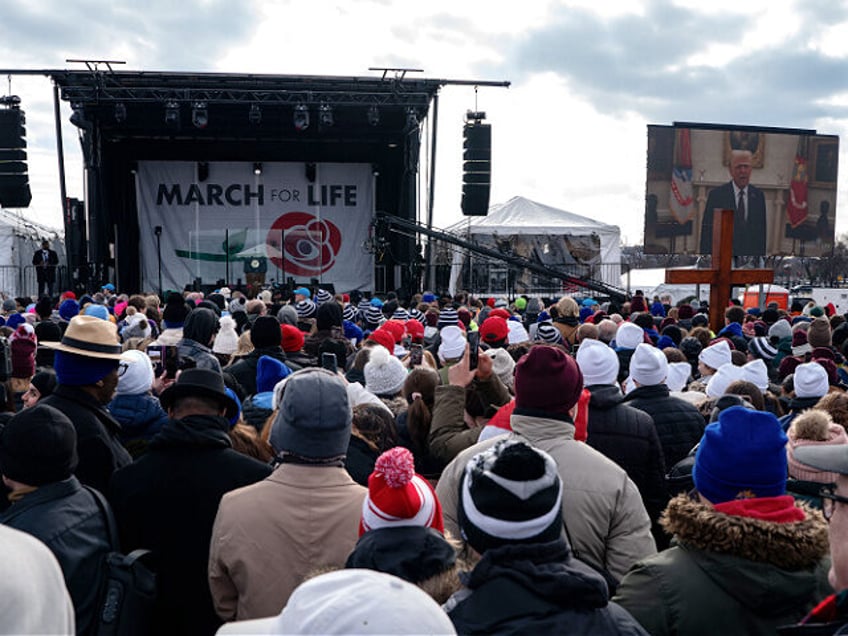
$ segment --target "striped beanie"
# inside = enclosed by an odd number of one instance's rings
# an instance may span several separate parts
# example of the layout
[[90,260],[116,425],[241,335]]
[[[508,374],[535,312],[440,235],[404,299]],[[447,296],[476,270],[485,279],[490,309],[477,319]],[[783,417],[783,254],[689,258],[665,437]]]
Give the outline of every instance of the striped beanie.
[[409,312],[405,309],[399,306],[392,314],[392,320],[399,320],[405,322],[409,320],[410,316]]
[[777,354],[777,350],[770,342],[767,336],[753,338],[749,341],[748,346],[749,352],[751,353],[757,358],[764,360],[768,362],[774,359]]
[[370,305],[365,309],[363,316],[363,321],[370,326],[379,326],[385,321],[384,317],[380,307]]
[[562,343],[562,338],[561,333],[552,323],[542,323],[538,325],[536,333],[536,339],[549,344],[558,344]]
[[437,324],[437,328],[441,329],[447,326],[456,326],[459,321],[457,310],[450,307],[446,307],[440,312]]
[[316,305],[320,305],[327,302],[333,300],[333,295],[328,291],[324,289],[319,289],[315,295],[314,301]]
[[303,320],[314,317],[316,313],[316,306],[314,302],[308,299],[305,299],[296,303],[295,308],[299,320]]
[[468,462],[459,486],[458,519],[462,537],[479,553],[508,544],[533,543],[544,543],[558,540],[562,531],[562,482],[553,459],[546,453],[514,439],[508,438],[499,441],[488,449],[476,455]]
[[356,320],[357,309],[351,304],[349,303],[344,306],[342,314],[343,316],[343,320],[351,321],[352,322]]
[[383,453],[376,461],[374,469],[368,479],[368,492],[363,502],[362,513],[359,529],[359,536],[372,529],[405,526],[418,526],[429,527],[444,533],[442,509],[434,490],[427,480],[415,473],[413,454],[408,449],[401,447],[395,447]]

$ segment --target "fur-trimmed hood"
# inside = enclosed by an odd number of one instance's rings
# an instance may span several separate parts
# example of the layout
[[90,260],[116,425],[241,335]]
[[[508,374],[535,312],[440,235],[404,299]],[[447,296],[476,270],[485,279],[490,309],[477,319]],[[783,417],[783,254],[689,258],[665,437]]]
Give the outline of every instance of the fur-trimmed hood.
[[724,514],[716,510],[712,506],[694,501],[684,494],[676,497],[670,501],[660,521],[663,528],[674,536],[678,543],[698,550],[736,556],[757,563],[767,564],[784,570],[793,571],[814,568],[829,551],[827,525],[820,513],[799,502],[794,503],[804,511],[805,517],[802,521],[786,523],[771,522],[753,518]]

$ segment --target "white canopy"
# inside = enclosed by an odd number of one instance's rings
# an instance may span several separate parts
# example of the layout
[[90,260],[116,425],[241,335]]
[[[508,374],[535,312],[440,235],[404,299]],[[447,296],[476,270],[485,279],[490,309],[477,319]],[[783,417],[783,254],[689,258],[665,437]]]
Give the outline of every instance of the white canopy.
[[[576,266],[593,278],[615,286],[619,286],[620,260],[620,228],[521,197],[514,197],[505,203],[492,205],[486,217],[469,217],[449,227],[447,231],[461,236],[468,235],[481,245],[497,248],[499,243],[508,242],[513,253],[558,269],[571,269]],[[456,252],[451,277],[452,294],[462,265],[463,254]]]

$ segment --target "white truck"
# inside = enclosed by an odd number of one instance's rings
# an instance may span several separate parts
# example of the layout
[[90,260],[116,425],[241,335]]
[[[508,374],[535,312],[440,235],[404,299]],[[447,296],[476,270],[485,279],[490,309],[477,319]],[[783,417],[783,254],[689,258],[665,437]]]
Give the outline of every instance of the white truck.
[[848,287],[832,288],[815,287],[808,285],[798,285],[790,289],[790,303],[799,301],[804,305],[811,300],[818,305],[823,307],[829,303],[833,303],[838,313],[844,313],[848,312]]

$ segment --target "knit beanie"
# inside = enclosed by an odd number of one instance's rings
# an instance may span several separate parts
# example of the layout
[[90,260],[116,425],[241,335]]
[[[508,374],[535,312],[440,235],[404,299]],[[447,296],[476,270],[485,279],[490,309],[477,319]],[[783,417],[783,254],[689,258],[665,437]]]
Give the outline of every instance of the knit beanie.
[[72,299],[66,299],[59,305],[59,315],[62,320],[68,321],[79,313],[79,306],[76,300]]
[[760,391],[765,392],[769,386],[768,370],[765,362],[761,359],[755,359],[742,366],[743,375],[742,379],[755,385]]
[[777,354],[777,348],[771,344],[768,337],[755,337],[749,341],[748,345],[749,351],[758,358],[767,361],[772,361]]
[[577,402],[583,389],[583,376],[575,360],[559,348],[546,345],[536,345],[516,363],[514,385],[516,408],[529,410],[534,413],[556,415],[567,415]]
[[380,327],[390,332],[393,336],[395,345],[401,343],[406,333],[405,323],[395,320],[388,320]]
[[299,320],[305,320],[314,317],[316,313],[316,306],[310,299],[305,299],[295,304],[295,308]]
[[518,321],[513,321],[507,321],[508,331],[508,344],[514,344],[528,342],[530,339],[528,332],[522,323]]
[[8,298],[3,301],[2,306],[2,311],[7,313],[16,311],[17,307],[17,303],[14,298]]
[[35,373],[30,382],[38,391],[42,398],[51,395],[56,386],[56,373],[51,369],[42,369]]
[[576,354],[576,361],[583,375],[584,386],[603,385],[610,385],[616,383],[620,365],[620,361],[613,349],[598,340],[588,339],[581,343]]
[[479,329],[481,339],[488,344],[492,345],[506,341],[508,339],[509,331],[507,321],[498,317],[488,317],[482,324]]
[[819,317],[811,322],[807,334],[807,341],[812,348],[821,347],[829,347],[831,344],[831,333],[830,324],[827,318]]
[[714,505],[739,498],[780,496],[784,494],[787,473],[786,436],[776,417],[771,413],[751,410],[739,405],[722,410],[717,421],[707,426],[696,454],[692,475],[696,489]]
[[414,457],[408,449],[401,447],[395,447],[383,453],[377,458],[374,469],[368,479],[368,492],[363,502],[359,531],[360,536],[371,529],[405,526],[426,526],[444,533],[443,519],[441,506],[432,487],[427,480],[415,473]]
[[436,327],[440,329],[450,326],[457,326],[458,320],[458,315],[456,309],[450,307],[446,307],[440,311]]
[[119,375],[116,391],[118,395],[141,395],[150,391],[154,380],[154,371],[152,363],[148,355],[138,349],[130,349],[125,352],[127,360],[119,362],[124,372]]
[[152,329],[148,320],[144,314],[136,313],[127,319],[127,323],[121,332],[122,338],[125,340],[135,337],[144,339],[152,336]]
[[493,362],[492,370],[494,374],[498,376],[502,383],[511,390],[514,382],[514,374],[515,362],[511,355],[504,349],[500,348],[490,348],[483,353],[489,356]]
[[356,321],[357,309],[352,304],[348,303],[343,307],[342,314],[343,320],[352,321]]
[[510,544],[547,543],[558,539],[562,532],[562,482],[553,459],[546,453],[514,439],[500,439],[493,446],[470,459],[462,476],[459,487],[458,520],[462,536],[472,548],[481,554],[491,549]]
[[162,313],[162,319],[165,328],[178,328],[183,325],[190,311],[185,302],[181,294],[173,292],[167,297],[165,306]]
[[549,344],[558,344],[562,343],[562,334],[552,323],[542,323],[538,325],[536,333],[536,340]]
[[652,345],[644,343],[640,343],[636,348],[630,362],[630,374],[633,380],[643,386],[651,386],[663,384],[668,374],[668,361],[664,353]]
[[670,392],[678,392],[683,391],[687,384],[691,375],[692,367],[688,362],[674,362],[668,364],[668,374],[665,383]]
[[363,321],[371,328],[379,326],[386,320],[380,308],[369,304],[369,305],[365,310],[363,314]]
[[399,359],[393,355],[384,347],[373,347],[369,359],[364,368],[365,384],[366,390],[378,396],[391,396],[401,391],[408,372]]
[[621,349],[636,349],[639,344],[644,342],[644,330],[636,324],[628,322],[624,322],[619,327],[616,333],[615,340],[616,346]]
[[344,380],[338,374],[319,368],[307,368],[294,373],[287,379],[277,415],[272,425],[269,441],[277,453],[292,453],[300,457],[316,459],[341,457],[346,455],[350,439],[352,412]]
[[303,332],[295,326],[288,324],[280,324],[281,338],[281,346],[286,353],[297,352],[303,348],[305,340]]
[[20,325],[26,322],[26,319],[23,314],[19,313],[13,313],[7,317],[5,325],[6,326],[14,330]]
[[318,307],[324,304],[328,303],[333,300],[333,295],[328,291],[322,288],[321,288],[316,291],[314,298],[314,301]]
[[405,323],[406,321],[410,319],[410,315],[408,311],[402,307],[398,307],[393,313],[391,317],[392,320],[397,320]]
[[68,386],[85,386],[95,384],[118,367],[118,360],[111,359],[95,358],[66,352],[57,349],[54,354],[54,366],[58,384]]
[[848,435],[841,425],[834,423],[830,415],[825,411],[817,409],[809,409],[797,415],[793,420],[787,432],[788,441],[787,448],[788,474],[795,479],[827,484],[837,482],[838,473],[824,471],[804,464],[796,459],[794,453],[797,448],[805,446],[835,446],[848,444]]
[[768,336],[772,343],[776,345],[781,340],[785,338],[790,338],[792,335],[792,328],[789,322],[784,319],[779,319],[768,329]]
[[445,327],[440,331],[441,341],[438,350],[439,357],[444,361],[458,359],[463,356],[467,342],[465,335],[459,327],[454,324]]
[[732,382],[744,379],[744,372],[742,368],[731,363],[727,363],[718,368],[715,374],[711,376],[707,384],[705,392],[708,398],[716,399],[725,394],[727,388]]
[[329,330],[335,327],[341,328],[343,319],[342,309],[338,302],[324,302],[317,307],[316,314],[316,326],[318,330],[325,331]]
[[696,360],[701,352],[703,348],[700,342],[697,338],[690,336],[682,338],[680,345],[680,349],[689,360]]
[[288,324],[293,326],[297,326],[298,319],[298,315],[295,307],[289,304],[285,304],[277,311],[277,319],[282,324]]
[[378,329],[369,334],[368,339],[380,345],[390,352],[394,352],[394,337],[390,331],[383,329]]
[[[356,323],[348,320],[343,320],[342,329],[344,337],[352,342],[361,342],[364,338],[364,332]],[[423,333],[423,326],[422,331]]]
[[289,376],[292,372],[290,368],[282,362],[270,356],[262,355],[257,362],[256,381],[257,393],[263,393],[272,391],[276,384]]
[[31,378],[35,372],[35,354],[37,347],[37,339],[33,328],[29,323],[25,323],[18,326],[9,338],[11,354],[12,370],[12,377],[17,378]]
[[32,486],[40,486],[61,481],[70,477],[76,468],[78,461],[76,446],[77,438],[74,426],[66,415],[55,408],[42,404],[38,404],[23,410],[12,417],[0,431],[0,472],[10,479]]
[[[236,322],[230,315],[219,317],[219,329],[212,346],[213,352],[228,355],[235,353],[238,348],[238,335],[236,331]],[[251,329],[251,336],[254,334]]]
[[796,397],[801,398],[817,398],[822,397],[828,393],[829,387],[829,381],[827,372],[822,365],[816,362],[798,364],[794,371],[794,388]]
[[250,328],[250,339],[255,349],[279,347],[281,343],[281,336],[280,323],[275,317],[266,315],[257,317]]
[[731,351],[730,346],[726,340],[720,340],[702,350],[697,359],[713,369],[717,369],[724,365],[731,362]]
[[411,339],[413,343],[422,343],[424,338],[424,326],[416,320],[409,320],[405,325],[406,333]]

